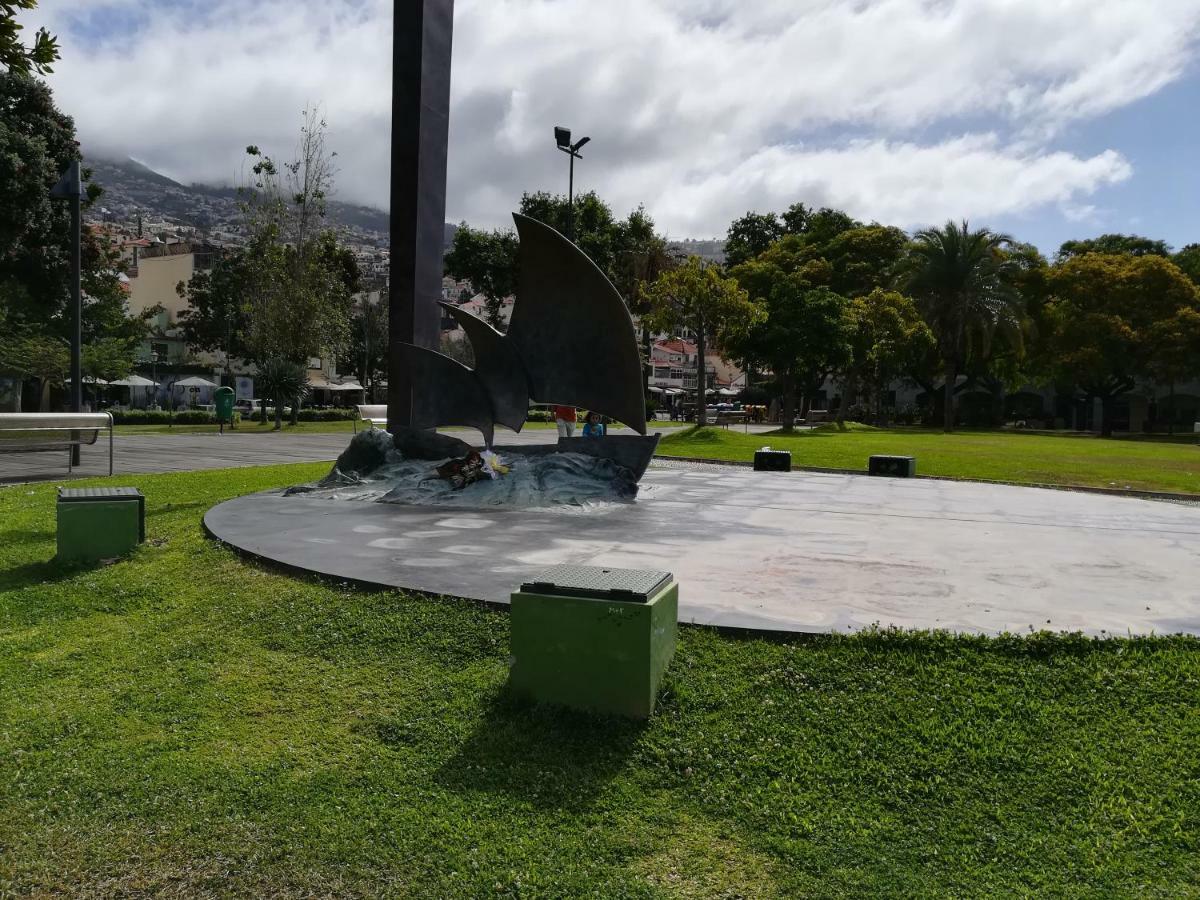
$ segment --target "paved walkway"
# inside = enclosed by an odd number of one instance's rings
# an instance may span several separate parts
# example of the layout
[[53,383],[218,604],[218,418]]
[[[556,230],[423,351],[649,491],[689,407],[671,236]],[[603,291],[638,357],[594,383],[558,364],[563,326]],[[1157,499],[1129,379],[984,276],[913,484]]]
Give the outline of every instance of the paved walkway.
[[[121,434],[115,437],[115,474],[172,472],[334,460],[345,448],[353,435],[347,433],[271,433],[261,434],[193,432],[173,434]],[[72,475],[68,475],[66,451],[22,454],[0,454],[0,483],[35,481],[61,481],[70,477],[89,478],[108,475],[108,443],[103,437],[96,445],[82,448],[81,464]],[[496,440],[502,445],[550,443],[556,439],[554,431],[547,429],[528,429],[518,434],[499,432]],[[478,432],[465,429],[443,429],[477,444],[480,440]],[[749,426],[751,433],[769,430],[777,426]],[[633,434],[627,429],[614,429],[613,434]]]

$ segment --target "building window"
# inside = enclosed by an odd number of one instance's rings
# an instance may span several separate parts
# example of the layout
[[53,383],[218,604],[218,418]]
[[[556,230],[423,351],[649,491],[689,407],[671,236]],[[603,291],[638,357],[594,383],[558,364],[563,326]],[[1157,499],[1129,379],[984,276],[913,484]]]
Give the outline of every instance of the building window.
[[[669,377],[674,380],[679,380],[684,378],[684,371],[680,368],[671,368],[670,371]],[[694,382],[694,376],[693,379]]]
[[168,357],[169,353],[168,354],[169,345],[165,343],[151,343],[151,351],[152,357],[156,357],[158,361],[166,361]]

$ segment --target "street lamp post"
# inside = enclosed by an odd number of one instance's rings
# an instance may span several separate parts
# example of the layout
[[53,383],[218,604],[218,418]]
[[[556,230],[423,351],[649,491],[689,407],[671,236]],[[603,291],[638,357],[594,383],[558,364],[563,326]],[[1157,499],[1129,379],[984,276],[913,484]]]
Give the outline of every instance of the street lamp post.
[[573,175],[574,161],[582,158],[579,150],[590,141],[590,137],[584,137],[575,143],[571,143],[571,130],[561,126],[555,126],[555,133],[556,142],[559,150],[568,154],[570,158],[569,171],[568,218],[567,237],[574,243]]
[[[72,160],[51,192],[51,198],[66,200],[70,203],[71,271],[70,275],[71,311],[70,367],[71,371],[71,411],[79,414],[82,410],[81,329],[82,306],[81,283],[81,201],[83,194],[79,160]],[[71,445],[71,463],[76,466],[80,464],[80,449],[77,441]]]

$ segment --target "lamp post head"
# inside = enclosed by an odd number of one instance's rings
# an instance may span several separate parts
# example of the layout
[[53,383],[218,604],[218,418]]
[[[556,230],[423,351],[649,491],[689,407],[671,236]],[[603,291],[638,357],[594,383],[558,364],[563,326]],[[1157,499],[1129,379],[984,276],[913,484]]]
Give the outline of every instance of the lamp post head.
[[573,145],[571,147],[571,152],[577,154],[580,149],[585,145],[590,142],[591,138],[585,136]]
[[561,126],[556,126],[554,130],[557,146],[561,149],[565,149],[569,150],[571,147],[571,130]]
[[72,160],[68,167],[63,173],[58,183],[51,189],[50,196],[55,199],[77,199],[82,198],[83,194],[81,179],[80,165],[78,160]]

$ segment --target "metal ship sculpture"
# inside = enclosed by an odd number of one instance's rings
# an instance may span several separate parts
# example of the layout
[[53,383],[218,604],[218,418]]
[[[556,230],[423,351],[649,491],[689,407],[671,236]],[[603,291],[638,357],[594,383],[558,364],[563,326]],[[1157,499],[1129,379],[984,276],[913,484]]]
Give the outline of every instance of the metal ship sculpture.
[[[647,435],[642,367],[634,325],[621,296],[603,272],[574,243],[542,222],[514,213],[520,243],[518,287],[508,331],[503,334],[479,318],[452,304],[441,304],[465,332],[474,352],[474,369],[438,352],[412,344],[398,343],[393,349],[408,370],[413,391],[412,430],[457,425],[479,429],[488,448],[512,454],[576,453],[610,460],[641,478],[653,455],[660,435]],[[631,427],[638,435],[559,438],[557,444],[492,448],[496,424],[518,433],[526,422],[530,403],[568,405],[598,413]],[[394,435],[398,447],[423,445],[411,435]]]

